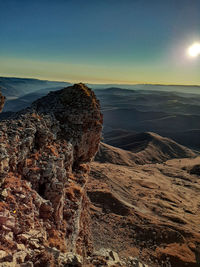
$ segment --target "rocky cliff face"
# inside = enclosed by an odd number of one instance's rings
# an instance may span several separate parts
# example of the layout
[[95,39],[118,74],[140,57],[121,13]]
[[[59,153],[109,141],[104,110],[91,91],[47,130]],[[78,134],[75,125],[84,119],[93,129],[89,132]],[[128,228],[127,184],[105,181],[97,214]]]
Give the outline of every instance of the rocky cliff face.
[[2,111],[5,101],[5,97],[1,95],[3,94],[0,93],[0,113]]
[[[87,207],[87,200],[85,189],[89,168],[89,163],[97,151],[101,136],[102,120],[99,103],[92,91],[83,84],[78,84],[51,93],[33,103],[31,107],[17,114],[13,118],[0,123],[0,232],[1,236],[0,243],[0,259],[2,266],[84,266],[84,257],[90,253],[91,248],[89,240],[89,234]],[[0,102],[0,109],[3,105],[4,99],[1,95]]]

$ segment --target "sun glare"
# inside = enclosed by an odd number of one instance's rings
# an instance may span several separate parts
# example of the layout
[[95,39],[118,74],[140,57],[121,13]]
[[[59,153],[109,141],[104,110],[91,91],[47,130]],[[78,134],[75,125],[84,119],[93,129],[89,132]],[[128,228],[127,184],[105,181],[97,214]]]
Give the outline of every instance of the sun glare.
[[192,57],[196,57],[200,55],[200,43],[195,43],[189,47],[188,50],[188,54]]

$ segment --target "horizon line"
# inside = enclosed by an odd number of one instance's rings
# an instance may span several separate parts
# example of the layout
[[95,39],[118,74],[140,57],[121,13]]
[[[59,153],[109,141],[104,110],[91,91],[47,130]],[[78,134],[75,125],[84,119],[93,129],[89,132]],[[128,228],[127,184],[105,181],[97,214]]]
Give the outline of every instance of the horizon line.
[[95,85],[129,85],[127,86],[136,85],[147,85],[164,86],[189,86],[200,87],[200,84],[191,84],[167,83],[147,82],[131,82],[133,83],[127,82],[121,82],[109,83],[95,82],[97,83],[91,82],[80,82],[82,81],[77,82],[68,80],[69,81],[61,80],[53,80],[44,78],[28,77],[9,76],[0,76],[0,78],[7,78],[24,79],[33,79],[43,81],[67,83],[75,84],[77,83],[81,83]]

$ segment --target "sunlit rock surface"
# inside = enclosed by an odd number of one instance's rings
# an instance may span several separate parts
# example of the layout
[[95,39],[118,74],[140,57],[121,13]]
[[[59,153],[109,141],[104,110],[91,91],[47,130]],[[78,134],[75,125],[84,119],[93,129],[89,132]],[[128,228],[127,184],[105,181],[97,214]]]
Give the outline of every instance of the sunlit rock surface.
[[[86,196],[85,189],[89,168],[89,163],[97,151],[101,136],[102,124],[102,116],[100,112],[100,105],[93,92],[83,84],[75,84],[75,85],[49,94],[33,103],[31,107],[16,114],[11,119],[0,122],[0,199],[0,230],[1,234],[0,245],[0,262],[6,266],[67,266],[64,264],[71,264],[75,266],[82,266],[86,255],[90,251],[88,219],[87,206],[88,201]],[[0,96],[0,110],[3,106],[4,97]]]

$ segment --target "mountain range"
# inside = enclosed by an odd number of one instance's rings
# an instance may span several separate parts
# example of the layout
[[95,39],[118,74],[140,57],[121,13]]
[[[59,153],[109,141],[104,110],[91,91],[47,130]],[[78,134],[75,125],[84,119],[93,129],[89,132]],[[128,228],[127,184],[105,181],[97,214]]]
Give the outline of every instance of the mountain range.
[[[63,85],[56,82],[41,81],[13,80],[3,79],[7,99],[0,95],[0,108],[7,104],[7,112],[1,113],[0,130],[1,143],[0,148],[0,166],[1,170],[0,197],[0,264],[5,267],[80,266],[133,266],[158,267],[162,266],[181,267],[198,267],[200,263],[200,232],[199,223],[200,193],[199,118],[200,95],[191,93],[136,89],[132,90],[119,88],[95,89],[95,93],[82,83],[60,89]],[[16,81],[22,84],[21,94],[15,85]],[[11,87],[5,87],[5,80]],[[31,88],[31,84],[38,84]]]
[[[162,136],[170,138],[179,143],[196,150],[200,149],[200,101],[199,86],[175,86],[153,85],[134,85],[121,88],[114,87],[106,88],[106,85],[92,85],[95,92],[101,103],[101,107],[104,117],[104,122],[103,135],[106,142],[106,136],[109,132],[114,138],[116,131],[126,131],[130,133],[150,132],[154,132]],[[68,83],[44,81],[33,79],[9,78],[2,77],[0,80],[0,86],[3,87],[3,94],[7,97],[3,112],[15,112],[31,105],[32,102],[45,95],[49,92],[58,90],[65,86],[69,85]],[[8,115],[1,113],[0,117],[4,118]]]

